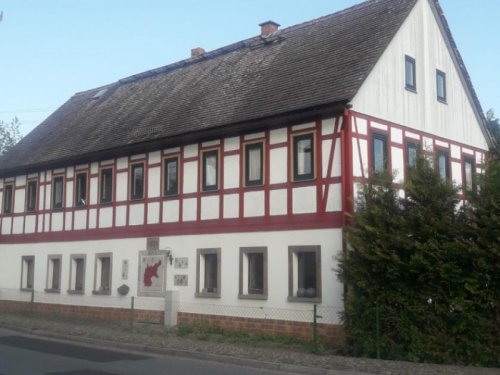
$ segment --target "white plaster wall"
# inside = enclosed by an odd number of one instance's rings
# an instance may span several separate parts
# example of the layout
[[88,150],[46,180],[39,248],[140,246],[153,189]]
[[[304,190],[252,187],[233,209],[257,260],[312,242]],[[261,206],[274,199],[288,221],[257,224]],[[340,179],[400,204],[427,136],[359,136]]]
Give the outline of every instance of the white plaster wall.
[[113,218],[113,207],[107,207],[103,208],[99,208],[99,228],[108,228],[112,226]]
[[[431,8],[427,0],[420,0],[416,5],[369,75],[352,101],[353,110],[456,141],[487,150],[487,144],[466,91]],[[405,54],[416,59],[416,93],[405,90]],[[439,103],[436,97],[436,68],[446,73],[447,95],[447,104]]]
[[197,175],[198,173],[198,167],[197,169],[198,164],[196,161],[184,163],[184,171],[183,192],[184,194],[197,192],[198,187],[197,185],[198,181]]
[[123,226],[127,225],[127,212],[128,206],[124,205],[120,206],[117,206],[115,212],[116,212],[115,225],[118,226]]
[[178,222],[179,220],[179,200],[172,200],[168,201],[164,201],[163,204],[163,215],[162,220],[164,223],[173,222]]
[[144,206],[143,202],[138,204],[133,204],[129,206],[129,225],[143,225],[144,223]]
[[17,216],[19,217],[14,217],[13,228],[13,234],[19,234],[23,233],[24,217],[25,216]]
[[316,186],[310,187],[295,188],[292,190],[293,204],[293,214],[314,213],[317,211],[317,197]]
[[14,195],[15,193],[14,202],[14,212],[17,213],[23,213],[25,209],[26,189],[24,188],[20,188],[22,189],[14,189]]
[[121,172],[116,174],[116,200],[117,202],[126,201],[128,198],[128,172]]
[[86,229],[87,219],[87,211],[85,210],[79,210],[75,211],[75,219],[74,228],[75,230],[79,230]]
[[26,233],[31,233],[35,232],[36,226],[36,215],[27,215],[25,219],[25,229]]
[[201,219],[203,220],[218,219],[219,217],[219,196],[207,196],[201,198]]
[[67,181],[66,184],[66,200],[65,207],[73,207],[74,189],[74,185],[73,181]]
[[264,210],[264,191],[256,191],[252,192],[244,192],[244,217],[253,217],[264,216],[265,211]]
[[64,217],[62,212],[56,212],[51,214],[51,228],[53,232],[62,231],[63,229],[63,223]]
[[398,147],[391,147],[391,151],[392,153],[391,157],[393,177],[394,182],[399,183],[403,182],[404,181],[405,173],[404,160],[403,149]]
[[159,223],[160,218],[159,217],[160,203],[158,202],[148,203],[148,213],[147,224],[155,224]]
[[197,199],[195,198],[192,198],[188,199],[184,199],[183,202],[183,221],[195,221],[197,217]]
[[270,183],[272,184],[283,183],[287,182],[288,154],[286,147],[279,147],[281,148],[271,149],[270,152]]
[[240,159],[238,155],[233,155],[229,156],[224,156],[224,171],[227,171],[224,174],[224,189],[239,188],[239,181],[240,173],[239,175],[240,165]]
[[223,211],[223,215],[224,219],[234,218],[238,218],[239,216],[239,194],[225,194],[224,197]]
[[279,189],[277,190],[270,190],[270,216],[281,215],[287,215],[287,189]]
[[152,168],[149,168],[148,173],[148,189],[147,196],[150,198],[155,198],[160,196],[161,194],[160,190],[161,188],[161,167],[156,167]]

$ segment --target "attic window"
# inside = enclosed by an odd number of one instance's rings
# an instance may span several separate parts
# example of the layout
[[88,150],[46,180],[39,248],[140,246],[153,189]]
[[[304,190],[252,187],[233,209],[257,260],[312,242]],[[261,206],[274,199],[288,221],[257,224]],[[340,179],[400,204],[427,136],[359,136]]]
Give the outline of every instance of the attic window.
[[98,100],[99,99],[107,92],[107,88],[105,88],[100,90],[90,99],[94,100]]

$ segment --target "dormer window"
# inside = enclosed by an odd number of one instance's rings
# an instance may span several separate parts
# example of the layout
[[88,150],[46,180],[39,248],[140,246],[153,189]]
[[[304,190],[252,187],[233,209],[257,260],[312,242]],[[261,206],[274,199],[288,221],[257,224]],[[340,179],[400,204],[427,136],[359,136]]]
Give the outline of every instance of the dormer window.
[[415,59],[411,57],[406,55],[405,58],[405,88],[411,91],[416,91],[416,64]]

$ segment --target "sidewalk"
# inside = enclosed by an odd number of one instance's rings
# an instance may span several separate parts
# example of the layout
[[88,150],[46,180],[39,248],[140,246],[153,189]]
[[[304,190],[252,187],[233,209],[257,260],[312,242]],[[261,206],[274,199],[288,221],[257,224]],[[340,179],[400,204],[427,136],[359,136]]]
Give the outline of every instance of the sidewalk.
[[274,347],[268,343],[257,346],[239,343],[222,342],[215,337],[201,336],[197,338],[181,337],[174,332],[165,330],[160,326],[139,326],[133,329],[125,325],[48,316],[0,313],[0,327],[11,329],[31,334],[130,350],[159,354],[171,355],[202,359],[280,371],[284,373],[343,375],[395,374],[408,375],[500,375],[500,369],[492,369],[424,364],[327,355],[320,356],[305,352],[299,348]]

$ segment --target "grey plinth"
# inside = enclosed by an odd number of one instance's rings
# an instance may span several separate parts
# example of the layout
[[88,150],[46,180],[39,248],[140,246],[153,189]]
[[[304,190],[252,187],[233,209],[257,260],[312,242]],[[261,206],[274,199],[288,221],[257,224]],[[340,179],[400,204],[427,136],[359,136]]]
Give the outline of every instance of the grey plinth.
[[179,295],[179,291],[166,291],[165,296],[165,303],[164,322],[165,326],[173,326],[177,325],[177,315],[179,307],[180,298]]

